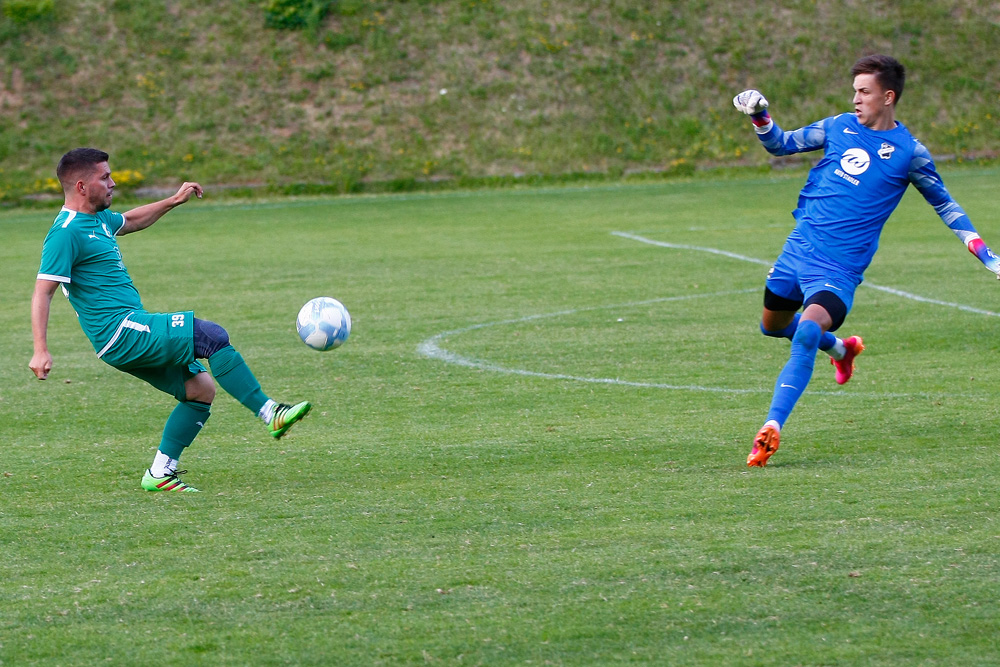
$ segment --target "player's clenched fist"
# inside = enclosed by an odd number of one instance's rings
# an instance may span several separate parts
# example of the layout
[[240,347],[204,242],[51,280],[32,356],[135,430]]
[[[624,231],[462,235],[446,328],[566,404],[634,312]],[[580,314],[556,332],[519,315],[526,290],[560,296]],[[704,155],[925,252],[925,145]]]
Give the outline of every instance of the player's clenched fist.
[[756,115],[765,111],[768,106],[768,102],[764,96],[757,90],[750,89],[740,93],[734,97],[733,102],[736,109],[747,115]]

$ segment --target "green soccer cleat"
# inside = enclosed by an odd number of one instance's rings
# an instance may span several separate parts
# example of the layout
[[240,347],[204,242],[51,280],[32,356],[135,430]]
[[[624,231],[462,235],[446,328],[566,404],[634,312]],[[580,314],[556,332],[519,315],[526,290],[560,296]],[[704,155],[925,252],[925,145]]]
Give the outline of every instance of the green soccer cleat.
[[312,407],[311,403],[304,401],[292,406],[285,404],[280,404],[276,406],[271,420],[268,425],[271,430],[271,435],[275,438],[281,438],[290,427],[308,414]]
[[186,470],[170,472],[162,477],[154,477],[151,473],[149,469],[147,469],[142,479],[141,484],[142,488],[151,492],[167,491],[188,492],[200,492],[199,490],[185,483],[179,479],[178,475],[186,473]]

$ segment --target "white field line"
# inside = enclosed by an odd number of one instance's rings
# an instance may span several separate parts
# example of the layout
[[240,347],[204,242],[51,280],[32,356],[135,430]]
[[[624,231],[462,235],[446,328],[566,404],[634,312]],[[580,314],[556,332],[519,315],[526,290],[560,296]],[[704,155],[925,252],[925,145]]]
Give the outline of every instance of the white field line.
[[[627,232],[621,232],[615,231],[613,235],[651,245],[674,249],[699,251],[723,256],[766,266],[771,266],[773,262],[746,256],[714,248],[670,243],[651,239]],[[955,309],[966,312],[992,317],[1000,317],[1000,313],[995,312],[957,303],[943,301],[906,292],[895,288],[864,282],[861,286],[880,291],[911,300]]]
[[[437,334],[419,344],[417,350],[421,356],[455,365],[505,374],[556,380],[645,388],[738,394],[771,393],[771,388],[748,389],[631,381],[617,378],[602,378],[542,372],[506,367],[487,360],[466,357],[442,348],[440,342],[444,339],[480,329],[497,326],[514,325],[543,319],[561,317],[594,310],[632,307],[651,304],[709,298],[758,292],[760,287],[741,290],[660,298],[636,302],[572,309],[505,320],[477,324]],[[664,242],[651,239],[630,233],[615,231],[613,235],[651,245],[673,249],[705,252],[765,266],[772,265],[768,261],[714,248]],[[893,288],[863,282],[863,286],[907,299],[992,317],[1000,317],[1000,313],[955,303],[924,297]],[[806,390],[806,394],[848,396],[867,398],[910,398],[932,395],[923,393],[861,393],[842,391],[822,391]],[[932,394],[941,397],[947,394]]]
[[487,360],[469,358],[444,349],[439,344],[442,339],[489,327],[520,324],[542,319],[573,315],[578,313],[602,309],[625,308],[658,303],[716,297],[757,292],[757,288],[741,290],[661,298],[644,301],[567,310],[506,320],[477,324],[458,329],[440,333],[420,343],[417,350],[420,355],[455,365],[506,374],[549,379],[635,387],[726,393],[760,393],[764,390],[752,389],[739,389],[693,385],[679,385],[631,381],[614,378],[602,378],[546,373],[505,367]]

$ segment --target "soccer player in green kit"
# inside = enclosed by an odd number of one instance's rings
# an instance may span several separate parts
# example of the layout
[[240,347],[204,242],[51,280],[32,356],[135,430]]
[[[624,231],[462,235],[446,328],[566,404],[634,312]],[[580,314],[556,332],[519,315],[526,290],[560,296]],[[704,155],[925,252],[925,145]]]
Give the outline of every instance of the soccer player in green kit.
[[[207,420],[216,391],[212,375],[222,388],[264,421],[274,438],[279,438],[310,411],[311,403],[279,404],[265,395],[247,364],[230,343],[226,329],[212,322],[195,318],[193,312],[147,313],[124,265],[116,236],[144,230],[173,208],[204,192],[197,182],[185,182],[173,196],[120,213],[110,211],[114,188],[107,153],[93,148],[77,148],[63,155],[56,172],[66,200],[44,241],[31,309],[34,353],[29,366],[40,381],[46,379],[54,363],[46,342],[51,300],[57,287],[62,286],[99,358],[110,365],[132,375],[175,397],[179,402],[167,420],[155,459],[142,478],[141,487],[148,491],[198,491],[179,479],[178,463],[184,449],[191,444]],[[211,376],[197,359],[208,359]]]

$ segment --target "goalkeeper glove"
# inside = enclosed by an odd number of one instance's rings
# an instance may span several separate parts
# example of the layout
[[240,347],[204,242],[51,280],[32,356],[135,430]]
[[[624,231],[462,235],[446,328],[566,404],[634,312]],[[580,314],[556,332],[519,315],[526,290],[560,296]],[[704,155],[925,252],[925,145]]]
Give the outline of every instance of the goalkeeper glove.
[[734,97],[733,102],[736,109],[745,114],[749,115],[758,133],[763,134],[769,131],[773,124],[767,109],[769,103],[759,91],[751,89],[743,92]]
[[977,236],[969,241],[968,246],[970,252],[976,256],[984,265],[989,270],[995,274],[1000,280],[1000,258]]

